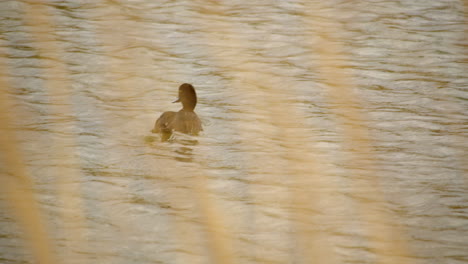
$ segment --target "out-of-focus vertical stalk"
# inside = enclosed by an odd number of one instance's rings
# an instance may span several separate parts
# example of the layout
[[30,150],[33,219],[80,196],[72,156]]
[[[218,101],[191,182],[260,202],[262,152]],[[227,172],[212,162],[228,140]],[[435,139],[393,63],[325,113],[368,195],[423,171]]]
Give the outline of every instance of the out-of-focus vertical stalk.
[[[345,70],[345,65],[341,62],[346,60],[337,37],[343,29],[332,18],[339,15],[338,11],[333,12],[323,6],[323,2],[317,1],[304,1],[308,18],[306,18],[306,26],[312,29],[317,34],[316,51],[320,57],[318,65],[318,70],[330,89],[328,94],[330,102],[334,105],[333,110],[338,118],[348,156],[348,165],[354,175],[353,181],[354,185],[354,192],[356,196],[362,198],[359,204],[359,213],[363,216],[364,222],[369,223],[367,227],[370,233],[370,239],[374,243],[373,247],[377,256],[377,263],[406,263],[404,257],[408,255],[402,231],[398,229],[397,219],[387,213],[379,207],[385,205],[385,199],[382,195],[378,180],[378,171],[375,160],[375,154],[372,149],[370,136],[366,124],[368,119],[363,112],[357,108],[362,107],[362,103],[353,92],[355,87],[351,78]],[[398,238],[399,244],[391,240]],[[310,43],[313,43],[312,36],[309,36]],[[321,21],[320,26],[313,22]]]
[[36,263],[58,263],[53,251],[53,244],[50,239],[47,231],[37,202],[35,198],[33,185],[24,164],[21,152],[19,150],[19,144],[16,139],[16,134],[13,128],[13,121],[11,106],[7,94],[10,86],[5,76],[8,71],[6,67],[3,63],[5,56],[4,52],[0,50],[0,83],[0,157],[6,166],[6,175],[1,176],[0,190],[6,198],[11,209],[24,233],[24,240],[31,250]]
[[213,197],[210,197],[210,193],[207,188],[208,182],[205,175],[201,174],[196,175],[193,189],[193,193],[199,205],[208,240],[207,247],[211,250],[210,252],[212,257],[213,263],[221,263],[232,264],[236,263],[235,260],[231,240],[233,236],[228,230],[224,216],[216,206]]
[[[57,120],[48,124],[52,132],[51,148],[45,151],[52,151],[54,155],[61,163],[57,168],[55,175],[58,183],[58,192],[62,210],[61,214],[65,237],[66,245],[66,251],[62,253],[71,260],[75,261],[79,261],[76,254],[72,253],[74,249],[84,250],[86,247],[85,231],[76,229],[77,224],[81,225],[85,230],[86,222],[83,212],[82,196],[80,190],[80,178],[78,165],[75,132],[71,127],[60,125]],[[73,120],[73,112],[71,108],[71,98],[72,88],[63,58],[65,53],[55,37],[55,25],[53,21],[54,16],[50,11],[45,3],[33,1],[29,1],[25,6],[23,18],[27,26],[34,41],[33,45],[37,50],[40,56],[44,58],[41,62],[41,68],[43,72],[44,87],[48,98],[48,105],[51,115],[56,116],[65,116]]]
[[[307,140],[311,138],[300,125],[300,121],[305,118],[300,112],[286,104],[283,97],[284,87],[275,83],[274,76],[268,76],[263,72],[258,75],[258,69],[242,63],[249,61],[245,51],[250,43],[236,36],[235,31],[229,23],[223,19],[227,15],[222,12],[223,6],[217,1],[211,1],[211,5],[204,5],[199,1],[199,5],[204,7],[203,12],[208,15],[218,15],[219,24],[201,25],[208,43],[218,46],[232,47],[231,53],[236,56],[214,57],[216,64],[226,72],[230,72],[236,79],[243,80],[257,88],[256,93],[264,93],[264,97],[256,101],[256,108],[264,110],[268,109],[268,120],[279,130],[275,131],[263,130],[263,137],[268,137],[270,133],[281,133],[281,146],[269,146],[273,149],[279,150],[274,159],[282,160],[287,159],[286,167],[277,167],[280,171],[284,172],[284,185],[289,187],[290,201],[282,200],[282,207],[290,209],[295,238],[299,244],[294,260],[303,263],[334,263],[335,259],[332,250],[323,233],[319,229],[320,224],[316,220],[316,216],[312,213],[317,209],[317,201],[327,198],[327,193],[332,188],[326,188],[327,182],[320,178],[320,160],[319,155],[313,155],[310,142],[301,140]],[[241,94],[249,94],[253,91],[234,80],[229,87],[236,90]],[[252,136],[242,132],[245,128],[239,127],[243,136],[242,141],[247,145],[254,145],[258,144]],[[229,44],[223,39],[211,37],[210,32],[227,32]],[[250,197],[254,204],[261,199],[256,195],[255,186],[263,183],[259,182],[251,186]],[[251,164],[262,164],[264,158],[253,154],[250,160]],[[228,65],[237,65],[242,68],[232,67]],[[268,197],[272,199],[278,198]]]

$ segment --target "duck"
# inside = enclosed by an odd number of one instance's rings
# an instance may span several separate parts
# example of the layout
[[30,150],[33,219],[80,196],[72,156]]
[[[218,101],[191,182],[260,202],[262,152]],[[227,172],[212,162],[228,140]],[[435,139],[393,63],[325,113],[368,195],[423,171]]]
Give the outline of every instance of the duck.
[[197,135],[203,130],[201,121],[197,115],[194,111],[197,103],[197,97],[195,89],[190,83],[184,83],[179,86],[178,95],[178,99],[173,102],[174,103],[180,102],[182,105],[182,109],[177,112],[171,111],[167,111],[162,113],[160,117],[156,121],[154,127],[151,131],[153,133],[160,133],[164,135],[172,134],[173,131],[177,131],[183,133],[193,135]]

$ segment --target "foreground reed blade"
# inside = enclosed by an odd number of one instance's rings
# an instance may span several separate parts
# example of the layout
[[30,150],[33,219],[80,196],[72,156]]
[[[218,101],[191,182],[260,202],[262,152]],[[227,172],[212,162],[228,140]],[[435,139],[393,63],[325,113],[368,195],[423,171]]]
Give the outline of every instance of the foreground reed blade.
[[[5,175],[1,175],[2,183],[0,186],[0,192],[2,192],[19,226],[22,230],[25,243],[32,253],[33,257],[37,263],[58,263],[56,257],[53,253],[53,243],[45,226],[43,217],[41,214],[38,202],[34,194],[34,187],[27,170],[20,150],[20,146],[16,138],[16,134],[13,128],[11,105],[8,96],[10,86],[4,75],[0,75],[0,86],[2,89],[0,92],[0,157],[5,167]],[[5,65],[0,60],[0,72],[3,74],[7,72]],[[0,54],[4,54],[1,49]]]
[[[348,158],[348,166],[353,176],[353,191],[357,197],[361,198],[357,212],[369,223],[367,227],[371,235],[372,248],[377,257],[377,263],[407,263],[405,257],[409,255],[403,237],[403,232],[400,228],[396,218],[387,214],[381,207],[385,206],[385,199],[381,193],[378,178],[379,173],[372,147],[372,143],[367,126],[368,119],[359,108],[364,104],[355,94],[356,88],[350,75],[345,69],[345,56],[342,52],[341,42],[336,33],[342,31],[338,23],[328,18],[337,16],[332,12],[324,7],[324,3],[319,1],[304,1],[308,11],[308,18],[304,21],[318,36],[315,46],[320,58],[318,69],[325,83],[329,84],[328,98],[333,107],[332,109],[336,116],[343,134],[345,147]],[[320,19],[327,23],[328,27],[316,27],[314,21]],[[400,238],[399,244],[392,240],[396,237]],[[312,44],[312,35],[308,37]],[[388,224],[389,219],[394,223]]]

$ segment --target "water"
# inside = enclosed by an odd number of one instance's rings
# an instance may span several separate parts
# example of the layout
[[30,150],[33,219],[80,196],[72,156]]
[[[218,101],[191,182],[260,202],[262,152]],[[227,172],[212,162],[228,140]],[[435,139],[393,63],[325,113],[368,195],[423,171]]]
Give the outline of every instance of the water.
[[[337,1],[319,3],[292,1],[233,1],[221,4],[198,1],[107,1],[51,1],[46,5],[27,5],[20,1],[1,1],[0,39],[2,64],[11,89],[6,91],[12,104],[11,111],[24,164],[34,184],[34,193],[58,256],[66,263],[214,263],[223,250],[238,263],[305,263],[317,254],[334,263],[374,263],[385,260],[402,263],[468,263],[468,206],[466,174],[466,125],[467,99],[465,9],[460,1]],[[197,137],[177,134],[168,142],[161,142],[159,136],[150,133],[155,120],[164,111],[175,111],[181,106],[171,103],[177,95],[177,87],[184,82],[193,83],[200,98],[196,111],[203,121],[204,133]],[[2,195],[0,222],[0,258],[2,263],[34,263],[31,253],[23,242],[21,229]],[[347,101],[347,91],[334,89],[333,78],[346,82],[357,99]],[[327,43],[337,43],[338,51],[330,56]],[[325,73],[329,66],[336,66],[330,79]],[[352,118],[351,111],[358,111],[360,119]],[[366,139],[350,141],[365,135]]]

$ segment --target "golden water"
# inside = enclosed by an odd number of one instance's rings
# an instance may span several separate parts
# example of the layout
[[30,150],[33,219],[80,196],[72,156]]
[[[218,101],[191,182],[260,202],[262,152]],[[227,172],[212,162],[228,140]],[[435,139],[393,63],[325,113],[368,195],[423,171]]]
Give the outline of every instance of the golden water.
[[[468,186],[466,180],[466,128],[467,99],[465,9],[461,1],[334,1],[139,1],[0,1],[0,118],[1,130],[0,263],[451,263],[468,263]],[[200,99],[196,109],[204,124],[204,132],[198,137],[177,134],[167,143],[149,132],[160,113],[181,107],[170,103],[176,97],[179,84],[186,82],[194,84]]]

